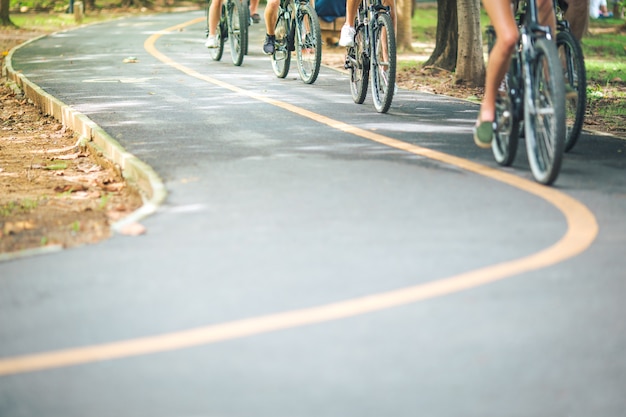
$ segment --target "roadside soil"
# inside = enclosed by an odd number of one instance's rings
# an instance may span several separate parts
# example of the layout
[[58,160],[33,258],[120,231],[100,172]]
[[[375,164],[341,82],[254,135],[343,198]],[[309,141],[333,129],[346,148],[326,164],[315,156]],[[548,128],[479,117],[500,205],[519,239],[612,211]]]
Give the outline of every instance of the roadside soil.
[[[1,78],[0,86],[0,254],[28,249],[54,246],[69,247],[96,242],[110,237],[112,223],[128,215],[141,206],[142,200],[138,192],[127,184],[116,167],[78,143],[78,137],[55,120],[43,114],[19,92],[14,91],[8,84],[6,79]],[[471,97],[474,101],[482,99],[482,90],[455,85],[452,74],[432,69],[424,71],[411,69],[398,72],[397,83],[402,88],[467,99]],[[0,27],[0,66],[10,48],[45,33]],[[598,120],[593,108],[589,108],[585,127],[626,138],[626,120]],[[327,47],[323,52],[323,63],[343,70],[345,48]],[[139,225],[135,224],[121,233],[136,235],[146,231]],[[611,94],[606,94],[606,98],[596,105],[611,106]],[[626,91],[626,84],[617,82],[614,88]],[[413,59],[412,54],[400,55],[398,59]]]
[[[87,147],[80,145],[77,136],[54,119],[44,115],[18,91],[14,91],[3,77],[0,81],[0,253],[15,252],[33,248],[70,247],[97,242],[110,237],[112,223],[128,215],[141,206],[142,199],[137,190],[127,185],[117,168]],[[41,32],[0,29],[1,65],[9,49],[25,41],[41,35]],[[138,234],[144,231],[139,224],[122,231],[129,234]]]

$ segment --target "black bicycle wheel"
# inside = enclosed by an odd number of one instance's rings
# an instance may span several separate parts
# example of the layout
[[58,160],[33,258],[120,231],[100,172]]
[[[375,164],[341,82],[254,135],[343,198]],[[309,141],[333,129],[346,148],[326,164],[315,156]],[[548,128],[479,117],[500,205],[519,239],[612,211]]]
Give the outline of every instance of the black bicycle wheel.
[[354,46],[348,48],[348,55],[350,75],[350,84],[353,101],[357,104],[362,104],[366,98],[369,79],[369,71],[370,67],[368,55],[368,51],[366,51],[366,28],[363,24],[355,26],[356,30],[354,41]]
[[250,13],[250,0],[244,0],[244,9],[246,12],[246,16],[245,20],[247,23],[247,27],[245,43],[244,55],[248,55],[249,41],[249,31],[250,33],[249,27],[252,23],[252,21]]
[[518,147],[519,135],[519,118],[510,84],[514,79],[510,71],[516,70],[512,68],[505,77],[498,92],[498,96],[496,100],[496,114],[497,128],[494,133],[494,139],[492,142],[492,151],[495,159],[501,166],[510,166],[515,159]]
[[562,161],[565,137],[565,101],[563,73],[556,46],[553,42],[545,38],[538,38],[534,44],[535,56],[530,66],[531,73],[525,75],[531,77],[531,86],[530,96],[525,100],[524,115],[525,135],[527,152],[531,170],[536,181],[548,185],[553,183],[558,176]]
[[307,84],[313,84],[318,76],[320,70],[322,47],[320,23],[316,12],[309,3],[301,3],[297,9],[296,22],[296,54],[299,74],[303,82]]
[[[216,48],[208,48],[211,58],[215,61],[220,61],[222,57],[224,49],[224,44],[226,32],[225,28],[226,26],[224,11],[225,13],[225,8],[222,4],[220,15],[220,20],[219,20],[216,32],[217,46]],[[209,26],[209,14],[207,8],[207,37],[209,32],[208,28]],[[220,1],[218,0],[212,0],[215,1]]]
[[277,77],[281,78],[285,78],[289,71],[291,58],[290,43],[290,33],[291,31],[288,13],[281,9],[279,11],[275,29],[275,50],[271,57],[272,66],[273,70]]
[[241,0],[227,0],[228,22],[228,36],[232,61],[234,65],[239,66],[242,64],[245,55],[248,29],[247,13],[245,9],[244,4]]
[[579,42],[570,32],[559,32],[557,35],[557,46],[561,62],[563,66],[565,82],[570,87],[566,89],[566,96],[565,100],[566,108],[566,135],[564,149],[565,153],[569,151],[575,146],[582,130],[586,108],[586,73],[583,52]]
[[386,113],[390,107],[394,94],[396,74],[396,51],[395,34],[391,18],[388,13],[379,13],[374,24],[371,42],[372,44],[373,55],[371,61],[371,72],[372,82],[371,86],[374,105],[376,109],[379,113]]

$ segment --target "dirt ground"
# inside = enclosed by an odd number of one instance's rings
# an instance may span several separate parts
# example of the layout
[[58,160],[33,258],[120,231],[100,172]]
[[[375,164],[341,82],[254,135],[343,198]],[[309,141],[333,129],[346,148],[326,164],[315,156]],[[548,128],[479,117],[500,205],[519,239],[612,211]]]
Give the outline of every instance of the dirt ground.
[[[77,136],[52,118],[43,115],[26,99],[8,86],[6,79],[0,79],[0,254],[41,247],[69,247],[96,242],[111,236],[111,223],[128,215],[142,204],[141,196],[133,188],[128,186],[116,168],[91,153],[90,149],[79,145]],[[482,98],[482,90],[464,88],[454,85],[452,74],[407,70],[398,73],[398,85],[404,88],[464,98]],[[0,28],[0,65],[11,48],[42,33]],[[617,129],[612,129],[613,124],[594,118],[592,111],[587,117],[587,127],[626,137],[623,120]],[[343,69],[344,52],[341,48],[326,48],[323,54],[324,64]],[[146,230],[136,224],[122,233],[141,234]]]
[[[69,247],[96,242],[111,236],[111,223],[126,216],[141,206],[142,200],[137,191],[127,185],[117,169],[95,154],[87,147],[79,145],[77,136],[52,118],[41,114],[37,108],[20,94],[10,89],[6,79],[1,79],[0,87],[0,253],[13,252],[40,247]],[[1,29],[0,34],[0,49],[3,53],[2,60],[8,49],[41,33]],[[142,233],[136,227],[126,233]]]

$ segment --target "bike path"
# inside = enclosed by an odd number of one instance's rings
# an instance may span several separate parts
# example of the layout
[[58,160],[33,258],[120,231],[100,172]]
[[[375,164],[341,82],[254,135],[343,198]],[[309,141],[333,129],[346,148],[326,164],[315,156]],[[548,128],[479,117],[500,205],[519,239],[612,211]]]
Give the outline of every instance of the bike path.
[[[156,214],[144,220],[149,234],[137,239],[117,237],[98,245],[0,265],[3,290],[2,357],[173,333],[177,341],[191,336],[175,332],[333,303],[430,282],[536,253],[558,241],[567,227],[561,213],[545,200],[439,160],[363,138],[331,125],[337,121],[407,143],[441,151],[493,166],[489,154],[473,148],[469,134],[477,106],[455,100],[400,90],[389,115],[376,115],[371,105],[353,105],[344,75],[324,69],[315,86],[304,86],[292,72],[286,81],[274,78],[266,56],[252,50],[239,69],[225,59],[212,63],[202,46],[202,24],[184,28],[156,41],[156,47],[174,61],[218,81],[214,83],[187,75],[142,50],[145,39],[171,25],[198,17],[194,15],[153,16],[81,29],[35,42],[15,57],[25,75],[102,126],[129,151],[153,167],[164,180],[169,196]],[[620,295],[622,210],[623,160],[619,157],[621,142],[586,135],[566,163],[556,186],[588,204],[600,223],[600,234],[590,250],[569,261],[494,285],[345,319],[163,353],[0,378],[7,400],[26,400],[33,391],[40,396],[23,408],[25,416],[54,406],[66,414],[108,415],[122,403],[126,415],[214,414],[235,415],[365,415],[381,413],[447,415],[541,415],[545,413],[596,411],[595,415],[609,415],[624,404],[616,387],[623,377],[618,346],[623,346]],[[240,92],[245,91],[330,118],[331,126]],[[522,161],[506,172],[528,178]],[[70,386],[82,401],[66,399]],[[136,64],[123,64],[128,55],[139,58]],[[596,403],[592,398],[603,393],[605,400]]]

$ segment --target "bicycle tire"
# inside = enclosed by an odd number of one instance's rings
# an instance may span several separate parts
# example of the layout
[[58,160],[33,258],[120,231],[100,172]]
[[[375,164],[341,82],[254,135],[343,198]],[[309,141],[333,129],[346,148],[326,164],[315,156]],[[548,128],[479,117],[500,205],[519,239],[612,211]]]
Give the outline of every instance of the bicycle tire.
[[547,185],[552,184],[558,176],[563,158],[565,134],[565,101],[563,72],[555,43],[545,38],[537,38],[534,44],[535,55],[530,65],[531,74],[525,74],[531,77],[531,87],[530,96],[525,98],[524,115],[525,137],[528,158],[532,173],[537,182]]
[[371,89],[374,106],[379,113],[386,113],[389,109],[393,99],[396,75],[396,50],[395,35],[392,20],[388,13],[378,13],[373,27],[371,43],[372,53],[372,58],[370,62]]
[[366,27],[362,24],[355,26],[356,30],[353,47],[348,48],[348,54],[350,58],[350,81],[351,93],[353,100],[356,104],[362,104],[366,98],[369,80],[369,73],[370,67],[368,53],[366,50]]
[[564,77],[566,81],[576,94],[571,97],[566,95],[566,136],[565,140],[564,151],[567,152],[573,149],[579,138],[582,130],[586,108],[586,73],[583,52],[579,42],[570,32],[559,32],[557,35],[557,46],[562,64],[564,64]]
[[503,89],[498,92],[498,96],[496,100],[496,115],[497,127],[494,133],[494,139],[492,142],[492,151],[495,161],[502,166],[510,166],[513,162],[516,156],[519,141],[520,131],[519,127],[520,123],[518,113],[515,107],[515,99],[511,90],[510,82],[514,79],[512,73],[516,69],[512,66],[506,75],[502,85]]
[[271,57],[272,67],[275,74],[278,78],[285,78],[289,72],[291,59],[290,42],[290,36],[291,30],[289,18],[290,18],[290,11],[280,9],[278,15],[275,28],[275,50]]
[[241,0],[227,0],[228,22],[228,36],[232,61],[235,66],[239,66],[243,63],[244,55],[245,57],[248,26],[244,4]]
[[244,0],[244,9],[246,12],[246,17],[245,21],[247,22],[247,27],[245,43],[244,55],[248,55],[249,45],[249,35],[250,31],[249,27],[251,26],[252,22],[251,16],[250,13],[250,0]]
[[[225,22],[224,18],[225,6],[222,4],[221,9],[220,19],[216,30],[217,46],[216,48],[208,48],[211,58],[215,61],[220,61],[223,55],[225,39]],[[209,20],[208,8],[207,11],[207,37],[208,35]],[[219,0],[212,0],[217,1]]]
[[309,3],[301,3],[297,9],[296,22],[296,55],[298,67],[298,71],[302,80],[306,84],[311,84],[315,82],[319,74],[321,62],[322,46],[320,25],[317,13]]

